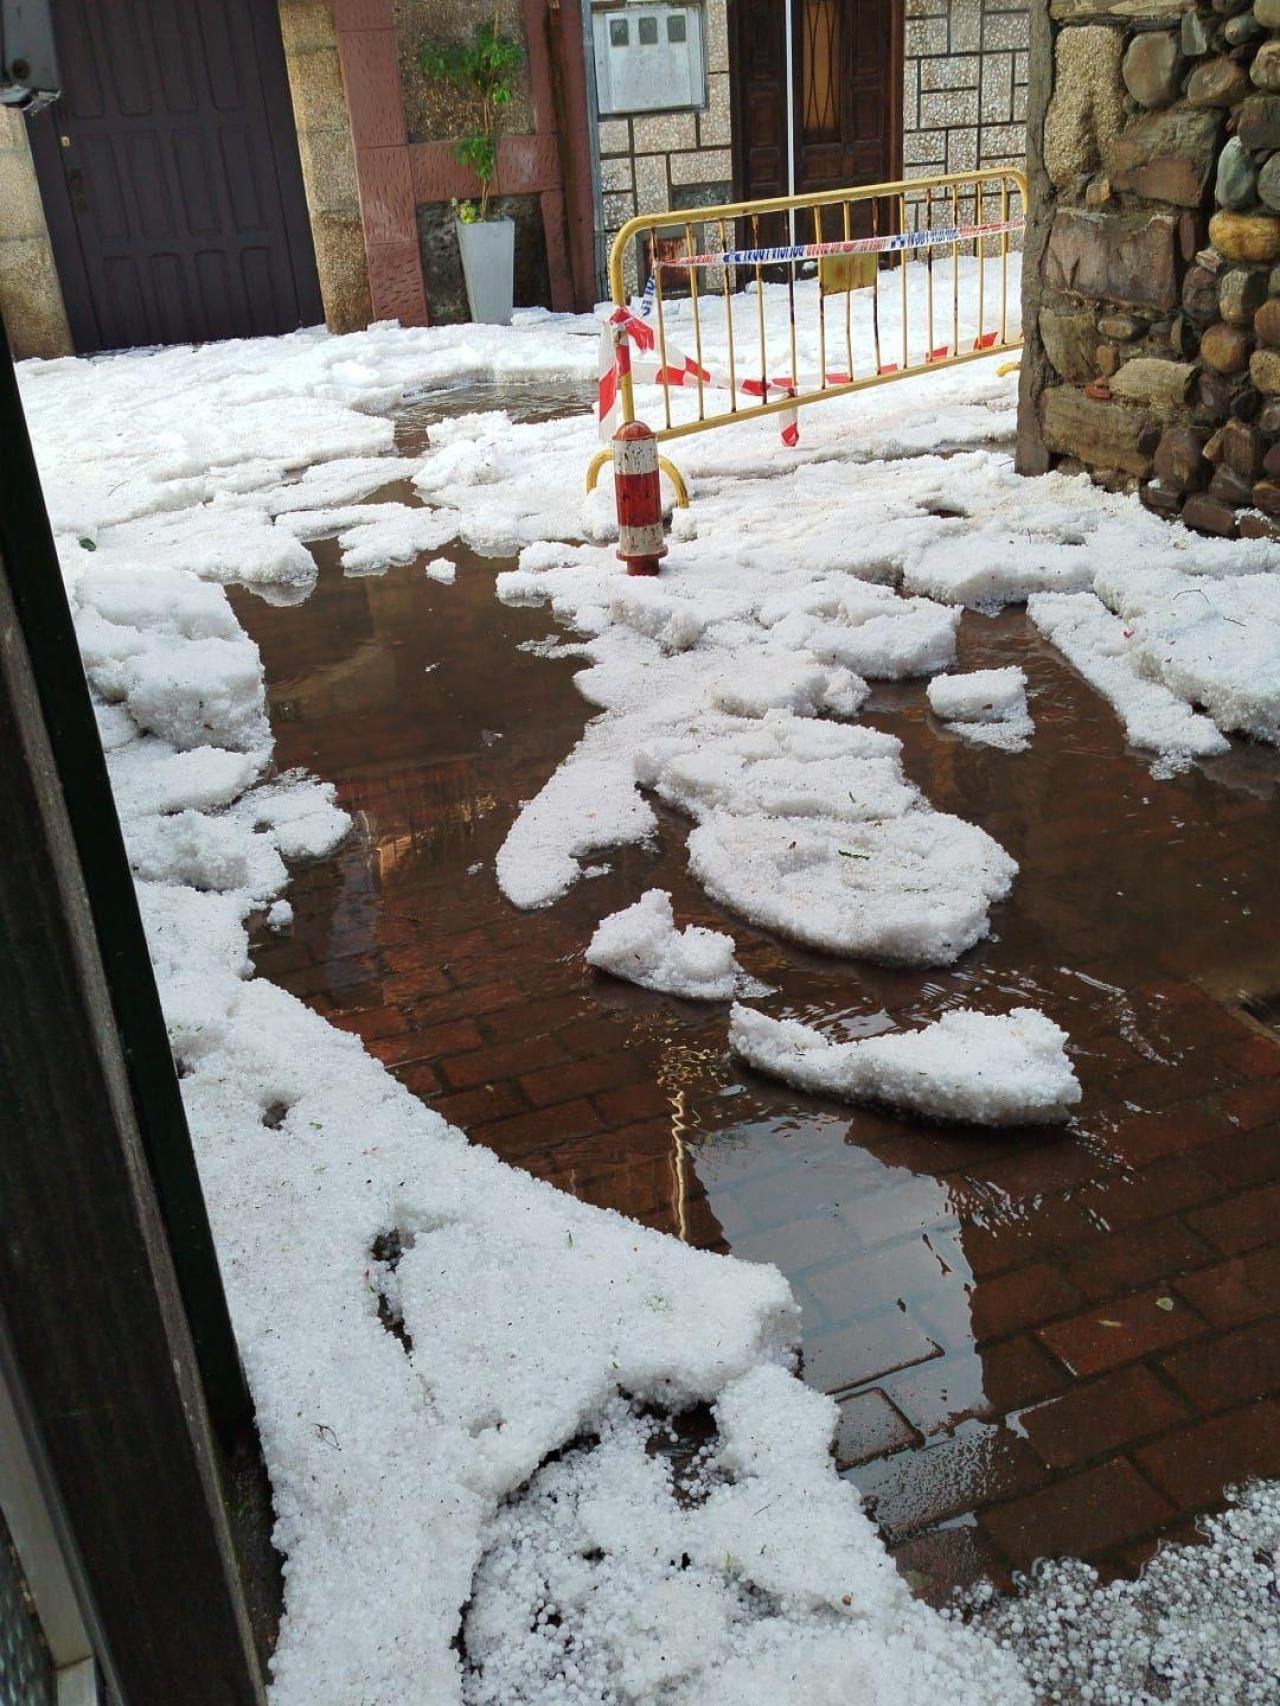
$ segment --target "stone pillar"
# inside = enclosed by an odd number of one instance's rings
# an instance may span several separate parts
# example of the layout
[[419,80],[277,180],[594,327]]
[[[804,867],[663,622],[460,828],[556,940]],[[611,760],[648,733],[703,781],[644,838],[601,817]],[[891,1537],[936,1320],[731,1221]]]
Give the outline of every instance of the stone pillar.
[[1280,188],[1280,84],[1280,0],[1040,0],[1034,11],[1029,119],[1030,219],[1022,290],[1025,337],[1017,458],[1020,472],[1083,467],[1110,488],[1138,489],[1149,508],[1217,536],[1280,534],[1280,428]]
[[0,108],[0,303],[14,358],[63,356],[74,352],[23,116],[12,109]]
[[352,139],[330,0],[280,0],[279,12],[310,223],[327,327],[339,334],[360,329],[370,324],[373,313]]

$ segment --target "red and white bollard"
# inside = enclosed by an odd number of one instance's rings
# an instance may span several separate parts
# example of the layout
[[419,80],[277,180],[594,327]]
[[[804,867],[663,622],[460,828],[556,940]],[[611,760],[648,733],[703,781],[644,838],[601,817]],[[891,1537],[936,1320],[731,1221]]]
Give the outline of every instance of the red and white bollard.
[[663,526],[657,442],[651,429],[638,420],[621,426],[612,441],[619,540],[618,557],[625,562],[630,575],[658,575],[660,558],[667,554]]

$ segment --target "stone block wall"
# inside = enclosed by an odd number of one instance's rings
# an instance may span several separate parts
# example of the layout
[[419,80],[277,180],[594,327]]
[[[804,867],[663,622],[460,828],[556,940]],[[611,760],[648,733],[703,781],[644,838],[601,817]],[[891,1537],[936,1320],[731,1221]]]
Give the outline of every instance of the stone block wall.
[[[614,235],[628,219],[643,213],[712,205],[733,199],[733,177],[727,0],[706,0],[703,17],[708,70],[706,105],[700,110],[604,118],[597,124],[603,220],[599,236],[598,270],[603,279]],[[638,255],[634,250],[623,259],[626,288],[632,293],[643,286]]]
[[19,111],[0,107],[0,305],[14,358],[55,357],[72,353],[72,343],[26,130],[26,120]]
[[1211,535],[1280,536],[1280,0],[1052,0],[1035,25],[1029,137],[1032,212],[1024,277],[1025,354],[1020,405],[1018,463],[1023,472],[1085,467],[1104,486],[1138,490],[1147,507]]
[[903,147],[904,176],[917,177],[1024,163],[1027,101],[1029,16],[1027,0],[905,0]]

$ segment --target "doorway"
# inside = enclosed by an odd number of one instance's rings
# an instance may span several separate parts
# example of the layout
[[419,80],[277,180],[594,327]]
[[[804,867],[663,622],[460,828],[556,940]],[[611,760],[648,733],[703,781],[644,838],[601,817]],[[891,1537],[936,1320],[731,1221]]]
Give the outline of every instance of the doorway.
[[[902,171],[903,0],[792,0],[791,68],[794,85],[795,194],[803,194],[898,179]],[[742,200],[788,195],[786,7],[782,0],[735,0],[730,7],[735,193]]]
[[275,0],[53,0],[63,93],[31,126],[32,147],[73,340],[78,352],[279,333],[322,321],[323,314]]

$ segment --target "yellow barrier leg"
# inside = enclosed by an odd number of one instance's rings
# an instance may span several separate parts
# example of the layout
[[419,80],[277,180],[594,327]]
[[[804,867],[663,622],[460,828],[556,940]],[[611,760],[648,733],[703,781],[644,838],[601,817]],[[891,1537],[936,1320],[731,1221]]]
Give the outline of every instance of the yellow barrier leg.
[[[676,507],[689,508],[688,489],[681,473],[667,458],[659,456],[659,469],[665,474],[674,491]],[[590,492],[596,488],[601,470],[612,458],[612,449],[607,446],[596,453],[588,467],[585,479],[585,491]]]
[[597,484],[600,471],[608,461],[612,460],[612,451],[610,447],[606,446],[596,453],[589,464],[585,479],[585,490],[589,493],[594,490]]
[[677,508],[689,508],[689,497],[687,488],[684,480],[678,469],[666,458],[659,456],[659,468],[666,475],[674,490]]

